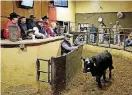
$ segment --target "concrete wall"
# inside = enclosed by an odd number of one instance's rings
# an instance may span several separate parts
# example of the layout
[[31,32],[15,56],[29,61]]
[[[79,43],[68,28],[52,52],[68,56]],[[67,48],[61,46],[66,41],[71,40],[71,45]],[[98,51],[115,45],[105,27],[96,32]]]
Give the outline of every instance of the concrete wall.
[[[99,12],[97,13],[102,12],[132,12],[132,6],[131,8],[132,4],[132,1],[105,1],[107,0],[103,1],[96,1],[98,0],[94,1],[89,1],[83,0],[85,1],[77,1],[76,4],[76,13],[95,13]],[[104,9],[102,10],[101,8],[100,10],[100,6]]]
[[[7,92],[9,92],[9,95],[11,95],[11,93],[17,95],[21,93],[24,93],[24,95],[27,95],[25,91],[25,90],[29,91],[27,92],[31,94],[38,92],[41,89],[45,87],[51,88],[50,87],[48,83],[40,83],[36,81],[36,59],[39,58],[45,59],[49,59],[53,56],[59,56],[60,54],[60,48],[61,40],[60,40],[58,41],[57,41],[45,44],[32,46],[27,46],[27,48],[23,51],[16,47],[17,48],[1,48],[1,55],[2,53],[1,62],[1,66],[2,68],[1,73],[2,89],[2,93]],[[47,71],[47,62],[41,62],[41,70]],[[40,76],[40,78],[45,80],[47,79],[47,75],[44,75]],[[33,91],[30,90],[34,89],[33,90]],[[1,94],[4,95],[6,94]]]
[[57,20],[64,21],[70,21],[70,25],[72,28],[73,26],[72,31],[75,31],[75,1],[68,1],[68,8],[56,7],[57,15]]
[[[76,25],[76,32],[78,28],[78,23],[89,23],[89,26],[91,26],[91,24],[95,24],[96,28],[97,27],[99,26],[98,19],[100,17],[104,18],[103,19],[104,24],[105,23],[107,27],[112,27],[118,19],[119,22],[120,20],[120,24],[121,24],[123,28],[131,28],[132,26],[132,21],[129,19],[131,19],[132,11],[132,7],[129,6],[132,6],[132,1],[105,1],[107,0],[101,1],[102,0],[96,1],[98,0],[94,1],[89,1],[83,0],[85,1],[77,1],[76,4],[76,13],[75,17]],[[124,16],[124,18],[120,19],[117,17],[117,12],[123,12]],[[111,26],[110,24],[111,22]]]
[[[113,54],[111,55],[117,56],[124,59],[125,60],[130,59],[128,60],[132,60],[132,53],[130,52],[126,52],[128,51],[114,49],[102,47],[95,46],[89,45],[84,45],[82,55],[84,58],[95,56],[95,55],[104,51],[105,50],[107,50]],[[92,53],[87,53],[87,54],[86,56],[86,52],[90,52]],[[85,56],[83,55],[84,53],[85,51]],[[95,52],[95,50],[96,50],[96,51]]]
[[75,22],[75,1],[68,1],[68,8],[58,7],[56,7],[57,13],[57,20],[64,21],[68,21]]
[[[97,28],[99,25],[98,18],[101,17],[103,18],[103,22],[105,23],[106,27],[113,27],[113,24],[114,26],[117,20],[119,21],[121,26],[124,28],[131,28],[132,26],[132,20],[129,19],[132,19],[132,12],[124,12],[123,15],[124,13],[124,18],[121,19],[117,18],[117,12],[108,12],[106,13],[85,13],[87,14],[83,13],[76,13],[76,29],[79,22],[80,23],[89,23],[89,25],[90,27],[93,23]],[[85,18],[86,16],[86,20]]]

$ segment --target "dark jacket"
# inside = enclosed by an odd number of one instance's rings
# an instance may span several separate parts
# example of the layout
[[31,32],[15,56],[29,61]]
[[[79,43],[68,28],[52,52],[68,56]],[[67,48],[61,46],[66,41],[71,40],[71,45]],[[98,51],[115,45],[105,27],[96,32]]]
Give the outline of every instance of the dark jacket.
[[27,22],[27,28],[29,29],[33,29],[33,27],[36,27],[36,23],[31,19],[30,18]]
[[26,24],[20,23],[19,26],[21,30],[21,35],[23,40],[26,39],[26,35],[27,36],[25,31],[27,31],[27,24],[25,23]]
[[44,27],[42,27],[38,25],[37,26],[38,28],[40,33],[45,34],[43,35],[47,35],[46,30],[45,31]]
[[61,43],[61,55],[65,54],[63,53],[68,53],[72,50],[66,50],[62,45],[64,43],[68,45],[70,48],[71,46],[71,45],[68,41],[65,40]]

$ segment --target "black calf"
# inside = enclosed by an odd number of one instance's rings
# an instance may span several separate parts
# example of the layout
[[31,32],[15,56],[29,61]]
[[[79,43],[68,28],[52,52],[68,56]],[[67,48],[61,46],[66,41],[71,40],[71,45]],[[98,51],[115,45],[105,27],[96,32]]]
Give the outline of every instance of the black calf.
[[106,79],[106,69],[109,68],[109,78],[111,78],[111,73],[112,69],[114,69],[113,65],[111,64],[113,63],[112,60],[112,55],[106,50],[102,53],[97,55],[92,57],[93,58],[88,59],[87,57],[87,59],[83,59],[84,63],[84,73],[89,72],[91,72],[92,76],[95,76],[96,78],[97,83],[98,81],[98,87],[102,88],[102,85],[100,80],[103,75],[103,79],[106,83],[107,82]]

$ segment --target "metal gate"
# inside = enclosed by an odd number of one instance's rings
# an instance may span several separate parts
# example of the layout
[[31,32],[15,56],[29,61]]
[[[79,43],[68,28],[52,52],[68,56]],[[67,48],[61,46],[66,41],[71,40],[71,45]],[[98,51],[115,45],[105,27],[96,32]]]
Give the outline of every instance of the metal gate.
[[[50,60],[40,59],[37,58],[36,64],[37,70],[37,81],[44,82],[51,84],[51,61]],[[41,66],[40,61],[44,61],[48,62],[48,71],[44,71],[40,69]],[[43,73],[48,74],[48,79],[46,80],[41,80],[40,78],[40,74]]]

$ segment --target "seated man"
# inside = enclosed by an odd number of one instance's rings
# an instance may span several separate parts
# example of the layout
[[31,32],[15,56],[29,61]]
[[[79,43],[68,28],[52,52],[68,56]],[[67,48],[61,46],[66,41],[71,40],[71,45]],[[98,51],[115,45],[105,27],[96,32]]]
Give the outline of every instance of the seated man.
[[9,34],[10,30],[9,32],[9,26],[14,25],[12,26],[17,26],[18,28],[18,34],[19,38],[18,36],[19,39],[17,40],[21,40],[21,31],[18,25],[18,17],[20,16],[15,13],[11,13],[9,19],[10,19],[9,23],[8,21],[4,29],[4,33],[3,34],[4,38],[9,40],[10,38]]
[[128,46],[132,46],[132,32],[131,32],[128,37],[125,41],[125,45]]
[[78,37],[77,35],[77,39],[76,37],[74,44],[76,45],[74,46],[79,46],[84,44],[87,43],[83,41],[83,35],[81,33]]
[[42,38],[47,38],[48,36],[46,31],[46,27],[47,26],[43,25],[43,19],[42,21],[41,19],[37,21],[37,27],[39,31],[38,35],[42,36]]
[[43,34],[38,32],[40,31],[39,30],[37,26],[35,18],[37,18],[33,15],[30,15],[30,17],[27,23],[28,29],[35,31],[34,33],[36,38],[45,38]]
[[69,53],[69,52],[78,48],[78,46],[72,46],[69,41],[70,39],[70,35],[66,34],[66,35],[62,43],[61,44],[61,55],[63,55]]
[[20,26],[22,38],[23,40],[26,39],[32,39],[33,37],[32,36],[34,35],[34,31],[31,29],[28,30],[26,22],[26,19],[23,15],[20,19],[19,28]]

